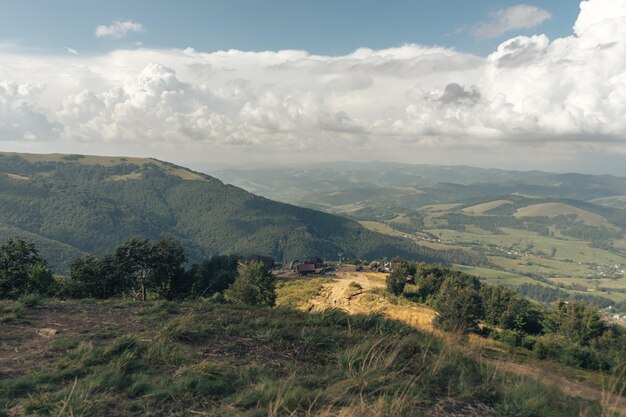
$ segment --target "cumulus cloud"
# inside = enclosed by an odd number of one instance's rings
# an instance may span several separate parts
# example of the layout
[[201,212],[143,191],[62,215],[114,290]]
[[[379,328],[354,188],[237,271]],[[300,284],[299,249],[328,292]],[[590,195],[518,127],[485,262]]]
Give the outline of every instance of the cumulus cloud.
[[295,50],[252,52],[233,50],[207,53],[189,49],[145,49],[119,50],[99,56],[28,56],[0,50],[0,116],[0,139],[59,140],[65,144],[104,145],[121,154],[130,145],[154,155],[163,149],[192,149],[195,157],[212,155],[215,149],[235,149],[248,155],[266,155],[285,160],[301,154],[311,157],[343,159],[348,155],[390,155],[395,152],[404,161],[429,149],[466,150],[466,157],[479,148],[482,155],[494,151],[499,159],[514,146],[560,146],[558,155],[590,150],[626,153],[626,25],[626,0],[589,0],[581,3],[581,11],[571,36],[551,40],[545,35],[515,37],[504,42],[485,58],[448,49],[410,44],[381,50],[361,49],[342,56],[323,56]]
[[19,84],[12,82],[0,82],[0,141],[33,140],[45,140],[54,139],[58,133],[58,126],[48,120],[47,116],[34,104],[36,97],[44,87],[43,85]]
[[134,22],[130,20],[117,20],[108,25],[101,25],[97,26],[94,33],[97,38],[113,38],[117,39],[122,38],[126,36],[132,32],[143,32],[145,29],[143,25],[139,23]]
[[498,10],[492,13],[492,21],[479,23],[472,31],[472,34],[478,38],[484,39],[491,38],[497,38],[511,31],[516,30],[536,27],[545,21],[551,18],[551,14],[546,10],[537,7],[524,4],[521,4]]

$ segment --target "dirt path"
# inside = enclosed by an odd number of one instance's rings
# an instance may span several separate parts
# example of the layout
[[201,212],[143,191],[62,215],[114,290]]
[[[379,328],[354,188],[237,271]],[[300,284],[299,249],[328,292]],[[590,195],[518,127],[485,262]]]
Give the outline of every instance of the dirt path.
[[[418,329],[446,336],[434,328],[433,322],[437,314],[431,309],[410,303],[393,304],[383,297],[368,292],[373,289],[385,287],[384,274],[374,274],[340,270],[332,283],[326,284],[320,294],[311,300],[309,306],[311,311],[322,311],[329,308],[338,308],[352,314],[377,312],[385,315],[390,318],[402,321]],[[620,414],[626,417],[626,398],[606,392],[582,382],[571,380],[551,369],[539,368],[530,364],[522,364],[493,359],[481,358],[488,361],[501,371],[529,377],[545,384],[556,386],[567,395],[600,402],[604,408]],[[482,337],[470,338],[471,344],[478,346],[485,342]],[[353,283],[358,284],[359,288]]]
[[385,286],[384,282],[378,279],[372,278],[363,273],[355,272],[344,272],[340,271],[333,282],[325,285],[319,296],[313,298],[310,302],[311,306],[310,311],[321,311],[330,308],[338,308],[346,311],[352,314],[370,312],[359,304],[359,299],[365,292],[375,288],[381,288]]

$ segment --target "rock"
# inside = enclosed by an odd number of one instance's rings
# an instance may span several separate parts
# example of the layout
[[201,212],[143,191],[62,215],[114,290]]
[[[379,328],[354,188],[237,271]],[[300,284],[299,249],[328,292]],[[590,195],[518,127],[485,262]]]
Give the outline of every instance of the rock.
[[48,338],[54,337],[58,332],[58,330],[57,329],[49,328],[44,328],[37,330],[37,334],[40,336]]

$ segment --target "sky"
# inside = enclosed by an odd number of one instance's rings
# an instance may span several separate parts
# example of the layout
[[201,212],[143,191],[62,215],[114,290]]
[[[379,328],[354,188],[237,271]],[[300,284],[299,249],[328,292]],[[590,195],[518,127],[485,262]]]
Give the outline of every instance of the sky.
[[228,166],[251,167],[346,160],[361,161],[371,160],[598,173],[626,176],[626,39],[626,0],[560,0],[524,2],[483,0],[359,1],[230,0],[214,1],[88,1],[0,0],[0,151],[53,152],[156,157],[206,171]]

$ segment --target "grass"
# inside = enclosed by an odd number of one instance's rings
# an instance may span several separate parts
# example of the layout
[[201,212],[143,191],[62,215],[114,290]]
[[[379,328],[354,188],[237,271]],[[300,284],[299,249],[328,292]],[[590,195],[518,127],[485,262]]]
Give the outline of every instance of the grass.
[[357,282],[353,281],[348,285],[350,289],[357,290],[362,290],[363,288],[361,284]]
[[309,301],[320,294],[324,285],[330,283],[332,279],[326,278],[290,278],[279,280],[277,284],[277,306],[296,308],[305,308]]
[[34,294],[28,294],[21,297],[17,300],[0,300],[0,323],[6,323],[13,322],[26,323],[25,314],[28,309],[36,307],[42,304],[44,300],[44,297]]
[[[366,416],[457,415],[480,416],[532,415],[573,416],[584,410],[590,416],[602,415],[599,405],[568,397],[557,391],[549,390],[530,379],[502,374],[435,335],[418,331],[402,323],[371,314],[349,316],[337,310],[309,314],[285,308],[251,308],[203,301],[194,303],[147,303],[139,309],[127,307],[128,314],[136,314],[138,324],[132,332],[113,337],[102,337],[96,328],[73,342],[61,341],[55,354],[40,358],[37,366],[22,369],[21,374],[0,380],[0,415],[83,416],[153,415],[276,416]],[[532,414],[515,414],[527,409]]]

